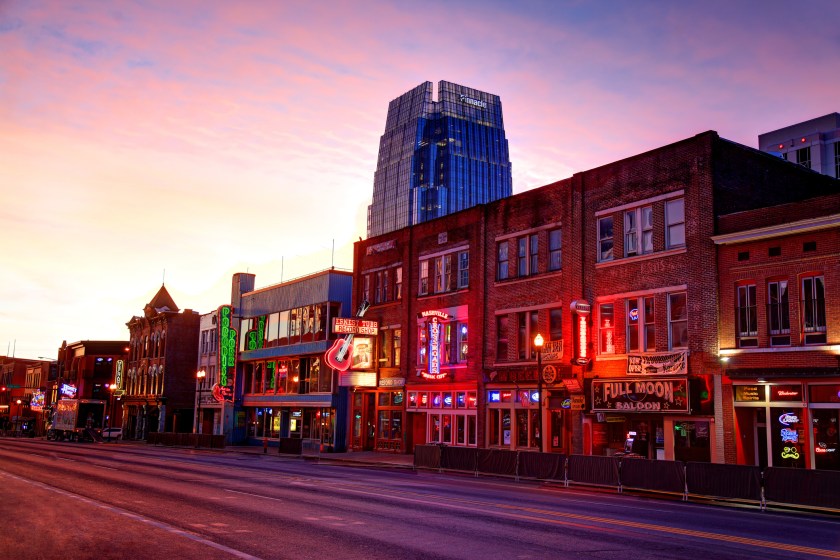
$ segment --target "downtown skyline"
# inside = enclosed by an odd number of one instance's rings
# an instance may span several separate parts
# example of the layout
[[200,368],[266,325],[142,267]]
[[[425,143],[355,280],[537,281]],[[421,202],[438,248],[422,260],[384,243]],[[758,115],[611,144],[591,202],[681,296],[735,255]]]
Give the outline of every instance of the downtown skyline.
[[431,2],[418,5],[389,2],[295,4],[270,2],[10,2],[0,5],[0,188],[3,194],[0,288],[0,354],[53,358],[62,340],[128,340],[127,322],[141,311],[164,282],[178,306],[206,313],[227,302],[233,272],[255,273],[257,289],[331,267],[352,268],[352,243],[364,235],[379,142],[389,101],[422,81],[449,80],[496,93],[502,98],[515,194],[709,130],[755,148],[758,134],[836,111],[840,79],[834,70],[840,39],[834,26],[840,7],[829,1],[808,2],[795,9],[776,0],[762,4],[711,2],[691,7],[662,2],[598,5],[576,2]]

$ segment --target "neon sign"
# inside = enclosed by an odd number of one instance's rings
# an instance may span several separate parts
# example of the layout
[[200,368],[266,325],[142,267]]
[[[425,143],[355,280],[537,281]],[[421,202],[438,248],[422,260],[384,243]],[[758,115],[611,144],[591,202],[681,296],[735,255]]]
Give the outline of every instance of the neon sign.
[[433,310],[420,312],[420,316],[426,318],[430,318],[427,324],[428,334],[428,370],[420,372],[424,378],[437,380],[445,377],[447,373],[441,371],[442,350],[443,336],[442,330],[445,325],[439,320],[451,317],[445,312]]
[[783,443],[798,443],[798,433],[796,430],[792,430],[787,428],[783,428],[780,433],[781,437]]
[[783,425],[787,426],[791,424],[795,424],[800,422],[799,418],[796,414],[792,413],[784,413],[778,417],[778,421]]
[[790,446],[792,447],[785,447],[781,453],[781,457],[784,459],[799,459],[800,455],[796,447]]
[[235,368],[237,331],[231,325],[233,309],[228,304],[220,307],[218,311],[220,328],[219,329],[219,372],[220,376],[219,380],[219,384],[223,386],[228,386],[228,373],[231,368]]
[[585,365],[589,362],[588,353],[588,317],[591,311],[591,307],[586,301],[580,300],[572,301],[571,307],[572,313],[578,316],[575,325],[576,331],[575,342],[575,356],[573,363],[579,365]]

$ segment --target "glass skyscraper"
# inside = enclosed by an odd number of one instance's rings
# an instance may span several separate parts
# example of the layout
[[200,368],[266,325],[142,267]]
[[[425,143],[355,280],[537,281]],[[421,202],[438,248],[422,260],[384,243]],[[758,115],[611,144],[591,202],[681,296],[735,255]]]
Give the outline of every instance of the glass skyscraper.
[[444,81],[438,83],[438,100],[433,99],[433,82],[426,82],[390,102],[384,133],[381,138],[377,166],[375,173],[372,203],[368,208],[368,238],[512,195],[511,165],[503,123],[501,102],[498,96]]

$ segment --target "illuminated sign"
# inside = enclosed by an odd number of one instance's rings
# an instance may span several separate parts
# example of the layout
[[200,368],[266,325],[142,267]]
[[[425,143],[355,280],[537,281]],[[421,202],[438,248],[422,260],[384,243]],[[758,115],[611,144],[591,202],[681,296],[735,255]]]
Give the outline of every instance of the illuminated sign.
[[77,388],[73,385],[66,384],[62,384],[59,391],[61,395],[66,396],[70,398],[75,398],[77,392]]
[[428,370],[420,372],[424,378],[437,380],[445,377],[447,373],[441,371],[442,345],[444,337],[442,333],[444,326],[439,320],[451,317],[444,312],[431,310],[420,313],[421,317],[430,318],[427,327],[429,335],[428,340]]
[[218,402],[226,402],[224,401],[233,402],[233,394],[232,387],[228,386],[223,386],[217,383],[212,387],[211,392],[214,399]]
[[800,422],[799,417],[794,413],[784,413],[777,418],[781,424],[787,426],[791,424],[795,424]]
[[786,459],[799,459],[800,455],[796,447],[791,446],[789,447],[784,447],[781,453],[781,458]]
[[450,318],[450,315],[445,312],[436,310],[428,310],[420,312],[419,316],[420,318],[437,317],[446,320]]
[[45,405],[45,393],[41,391],[36,391],[31,395],[30,405],[30,409],[34,411],[42,411]]
[[124,360],[118,360],[116,364],[115,384],[117,388],[121,388],[123,382],[124,364]]
[[228,375],[231,369],[235,368],[236,353],[237,347],[237,331],[231,326],[231,321],[233,317],[233,309],[230,305],[225,305],[220,307],[218,311],[220,328],[219,329],[219,363],[220,385],[225,386],[232,385],[228,379]]
[[683,378],[675,379],[659,379],[615,380],[593,379],[592,384],[592,410],[610,412],[620,411],[627,412],[640,412],[685,413],[689,411],[688,386],[687,379]]
[[585,365],[589,362],[588,353],[588,317],[591,311],[591,307],[585,300],[576,300],[571,303],[571,309],[573,313],[578,316],[575,322],[575,356],[571,363],[579,365]]
[[339,386],[346,387],[350,387],[354,386],[359,387],[376,387],[377,376],[375,372],[367,372],[347,371],[345,372],[339,372]]
[[349,318],[337,317],[333,319],[333,333],[338,334],[346,334],[377,335],[379,331],[377,321],[372,321]]
[[774,385],[769,387],[770,391],[770,400],[774,402],[785,401],[795,401],[799,402],[803,400],[803,392],[801,384],[787,384],[783,385]]
[[484,101],[472,98],[467,96],[463,94],[460,94],[460,102],[481,108],[487,109],[487,103]]
[[798,433],[796,430],[792,430],[788,428],[781,428],[781,438],[782,442],[791,443],[798,443]]

